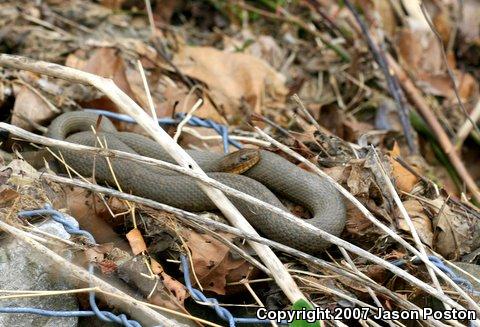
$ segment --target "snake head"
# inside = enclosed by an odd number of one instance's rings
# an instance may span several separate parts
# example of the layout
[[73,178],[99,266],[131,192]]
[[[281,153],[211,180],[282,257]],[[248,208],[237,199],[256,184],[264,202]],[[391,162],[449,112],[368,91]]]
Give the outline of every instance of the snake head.
[[252,167],[258,163],[260,159],[260,151],[256,149],[242,149],[237,151],[230,154],[224,156],[219,162],[219,166],[218,171],[237,174],[241,174],[245,172]]

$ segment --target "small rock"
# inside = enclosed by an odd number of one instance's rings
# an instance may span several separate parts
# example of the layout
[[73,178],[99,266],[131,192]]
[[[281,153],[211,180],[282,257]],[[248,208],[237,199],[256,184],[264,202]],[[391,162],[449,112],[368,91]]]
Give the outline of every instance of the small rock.
[[[29,247],[24,245],[22,242],[8,238],[0,242],[0,285],[2,285],[2,289],[11,290],[57,290],[68,289],[71,287],[61,279],[58,274],[52,273],[48,266],[42,264],[42,258],[36,257],[40,254],[31,251]],[[74,295],[65,294],[61,295],[10,299],[0,300],[0,307],[28,307],[49,310],[60,310],[64,311],[75,310],[79,310],[77,301]],[[0,326],[21,327],[21,326],[66,327],[76,327],[78,323],[78,318],[74,317],[62,318],[64,317],[47,317],[31,314],[17,314],[9,313],[7,314],[0,314]],[[64,239],[70,238],[70,236],[65,230],[62,225],[52,220],[48,220],[38,225],[39,229]],[[71,259],[72,253],[62,253]]]

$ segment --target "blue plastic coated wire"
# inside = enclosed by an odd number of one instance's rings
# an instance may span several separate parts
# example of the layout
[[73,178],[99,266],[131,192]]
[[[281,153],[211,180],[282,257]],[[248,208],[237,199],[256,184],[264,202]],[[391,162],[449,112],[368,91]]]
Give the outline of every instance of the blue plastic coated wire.
[[[89,294],[89,302],[92,309],[98,318],[104,321],[109,322],[115,322],[124,326],[129,327],[142,327],[141,324],[134,320],[129,320],[125,314],[119,314],[118,316],[110,312],[106,311],[100,311],[96,303],[95,298],[95,292],[91,291]],[[94,267],[93,264],[89,264],[89,270],[90,276],[92,276]]]
[[0,313],[6,313],[29,314],[35,314],[43,316],[52,317],[81,317],[96,316],[95,312],[91,311],[57,311],[40,309],[36,308],[20,307],[0,307]]
[[72,221],[68,220],[64,217],[62,213],[53,209],[49,204],[46,204],[44,209],[41,209],[29,211],[23,211],[19,213],[19,217],[30,217],[44,215],[50,215],[54,221],[58,222],[58,223],[62,224],[65,229],[69,234],[80,235],[87,237],[91,244],[95,244],[95,240],[93,236],[89,232],[79,229],[79,225],[72,222]]
[[[126,327],[142,327],[141,324],[134,320],[129,320],[125,314],[116,315],[111,312],[105,311],[101,311],[96,304],[94,291],[89,291],[89,301],[92,311],[73,311],[47,310],[35,308],[19,307],[0,307],[0,313],[35,314],[51,317],[75,317],[96,316],[100,319],[107,322],[114,322],[122,325]],[[78,223],[73,218],[70,220],[66,219],[62,213],[54,209],[47,203],[44,208],[36,210],[19,212],[19,217],[30,217],[44,215],[50,215],[53,220],[62,224],[67,232],[71,234],[85,236],[91,244],[96,244],[94,237],[89,232],[79,229]],[[92,276],[94,267],[92,263],[89,266],[89,270],[90,276]]]
[[235,327],[237,323],[249,324],[258,323],[270,324],[270,320],[262,320],[255,318],[239,318],[233,317],[231,313],[226,309],[220,306],[218,300],[214,298],[207,298],[200,290],[193,288],[191,283],[190,276],[188,259],[183,255],[180,256],[183,270],[185,284],[190,294],[195,301],[199,302],[208,303],[216,312],[219,317],[228,322],[230,327]]
[[[240,150],[243,146],[238,142],[230,138],[228,131],[228,127],[222,124],[219,124],[211,120],[199,118],[199,117],[192,116],[187,123],[192,126],[211,128],[213,129],[222,137],[224,152],[228,154],[228,145],[230,144],[234,146]],[[97,109],[86,109],[83,111],[94,113],[125,122],[136,123],[136,121],[131,117],[127,115],[109,111]],[[157,122],[161,125],[174,125],[179,123],[185,118],[186,114],[184,113],[177,113],[175,119],[169,118],[159,118]]]
[[[468,280],[457,276],[455,272],[447,266],[445,264],[441,259],[435,256],[428,256],[428,259],[447,275],[457,284],[464,286],[471,293],[476,296],[480,296],[480,292],[474,289],[472,283]],[[403,259],[399,259],[392,262],[392,264],[400,267],[404,265],[409,261]],[[410,262],[417,264],[422,262],[420,258],[414,257]]]

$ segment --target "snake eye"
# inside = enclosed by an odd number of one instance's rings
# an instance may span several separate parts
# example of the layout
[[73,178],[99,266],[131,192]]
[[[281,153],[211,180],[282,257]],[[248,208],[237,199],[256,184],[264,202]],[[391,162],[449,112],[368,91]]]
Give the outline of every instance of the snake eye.
[[240,156],[240,161],[244,162],[248,160],[249,159],[247,155],[245,154]]

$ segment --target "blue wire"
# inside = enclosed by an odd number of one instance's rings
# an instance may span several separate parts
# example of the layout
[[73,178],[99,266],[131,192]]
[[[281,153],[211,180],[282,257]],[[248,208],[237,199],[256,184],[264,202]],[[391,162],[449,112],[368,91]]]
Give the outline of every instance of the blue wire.
[[[35,314],[52,317],[75,317],[96,316],[100,319],[107,322],[114,322],[122,325],[126,327],[142,327],[141,324],[134,320],[129,320],[125,314],[116,315],[111,312],[105,311],[101,311],[96,304],[94,291],[89,291],[89,301],[92,311],[73,311],[47,310],[35,308],[19,307],[0,307],[0,313],[22,313]],[[68,233],[76,235],[86,236],[91,244],[96,244],[94,237],[89,232],[79,229],[78,222],[68,221],[62,213],[54,209],[47,203],[44,208],[36,210],[19,212],[19,217],[30,217],[42,215],[50,215],[54,221],[56,221],[62,224]],[[91,277],[93,274],[93,264],[89,264],[89,271]]]
[[[190,278],[189,265],[186,256],[182,255],[180,257],[182,265],[184,277],[185,284],[190,294],[194,300],[198,302],[209,303],[213,308],[216,312],[219,317],[226,321],[228,321],[229,327],[235,327],[237,323],[250,324],[257,323],[270,324],[270,320],[262,320],[255,318],[239,318],[233,317],[231,313],[226,309],[220,306],[218,300],[214,298],[207,298],[200,290],[193,288],[191,282]],[[279,324],[287,324],[282,322]]]
[[83,317],[96,316],[95,312],[91,311],[63,311],[59,310],[57,311],[40,309],[36,308],[20,307],[0,307],[0,313],[6,313],[29,314],[35,314],[48,317]]
[[[234,146],[240,150],[243,146],[238,142],[230,138],[228,132],[228,127],[222,124],[217,123],[211,120],[199,118],[199,117],[192,116],[187,123],[192,126],[211,128],[213,129],[222,137],[224,152],[228,154],[228,145],[230,144]],[[136,121],[131,117],[127,115],[109,111],[97,109],[86,109],[83,111],[94,113],[101,115],[121,121],[131,123],[136,123]],[[157,122],[161,125],[174,125],[179,123],[185,118],[186,114],[184,113],[177,113],[175,119],[169,118],[159,118]]]
[[[98,318],[104,321],[109,322],[115,322],[124,326],[129,327],[142,327],[141,324],[134,320],[128,320],[126,314],[119,314],[118,316],[110,312],[106,311],[100,311],[96,303],[95,298],[95,292],[91,291],[89,293],[89,302],[92,309]],[[94,267],[92,263],[89,266],[89,273],[92,277]]]
[[78,223],[76,224],[66,219],[59,211],[54,210],[49,204],[45,205],[45,209],[41,209],[29,211],[23,211],[18,214],[21,217],[30,217],[42,215],[50,215],[53,220],[63,225],[65,229],[69,234],[80,235],[87,237],[91,244],[96,244],[94,237],[89,232],[79,229]]

